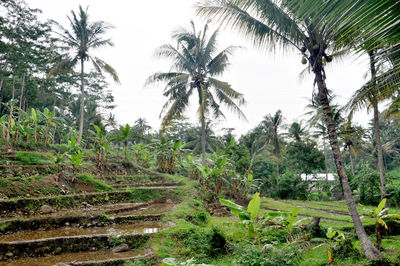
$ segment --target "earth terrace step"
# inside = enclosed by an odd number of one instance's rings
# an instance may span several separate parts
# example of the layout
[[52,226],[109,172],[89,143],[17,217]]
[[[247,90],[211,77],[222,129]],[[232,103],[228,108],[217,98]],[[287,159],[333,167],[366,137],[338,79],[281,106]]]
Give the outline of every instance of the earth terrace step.
[[[7,220],[0,221],[0,234],[8,234],[20,231],[46,230],[66,227],[68,224],[72,226],[78,226],[84,224],[88,226],[104,226],[112,224],[133,223],[140,221],[157,221],[161,219],[166,212],[174,208],[175,204],[171,203],[169,204],[157,203],[151,202],[153,203],[143,203],[128,207],[121,207],[102,212],[98,209],[96,213],[84,212],[87,210],[82,210],[81,214],[73,214],[73,212],[60,213],[59,215],[47,216],[39,216],[28,218],[7,219]],[[79,213],[79,210],[72,210],[74,211]],[[123,215],[115,216],[120,213]],[[109,215],[112,217],[107,217]]]
[[16,199],[0,200],[0,215],[5,216],[10,213],[17,212],[23,212],[28,210],[38,211],[44,205],[49,205],[56,208],[73,208],[82,204],[82,202],[86,202],[92,205],[126,202],[139,202],[164,199],[168,199],[175,200],[179,198],[179,194],[181,194],[180,187],[173,186],[167,187],[157,186],[159,187],[133,187],[127,190],[87,193],[45,197],[33,198],[20,198]]
[[[71,253],[104,250],[110,250],[114,247],[122,243],[127,244],[130,249],[136,249],[140,247],[153,235],[167,227],[160,224],[147,224],[143,223],[139,225],[118,225],[105,228],[70,229],[54,230],[40,232],[36,231],[29,234],[24,234],[18,233],[14,235],[4,236],[0,243],[0,254],[2,254],[0,261],[30,257],[40,257],[65,253]],[[10,241],[6,242],[8,240],[20,239],[20,237],[25,240]],[[61,236],[51,237],[55,235],[63,235]]]
[[184,185],[182,183],[170,182],[152,182],[150,183],[134,183],[128,184],[130,183],[118,184],[111,184],[109,185],[116,189],[122,188],[139,187],[161,187],[159,186],[166,187],[175,187]]
[[43,257],[31,258],[27,258],[6,262],[0,262],[0,266],[12,266],[16,265],[21,266],[34,266],[38,265],[42,266],[63,265],[74,265],[97,266],[99,265],[104,266],[125,265],[124,263],[128,262],[132,262],[140,258],[150,258],[153,254],[151,250],[131,250],[125,252],[113,253],[109,251],[79,252],[80,253],[66,253],[62,254]]
[[52,174],[59,171],[61,166],[55,164],[51,164],[29,165],[25,165],[12,164],[8,165],[0,165],[0,177],[5,178],[11,177],[15,177],[19,176],[23,172],[24,176],[28,176],[41,175]]

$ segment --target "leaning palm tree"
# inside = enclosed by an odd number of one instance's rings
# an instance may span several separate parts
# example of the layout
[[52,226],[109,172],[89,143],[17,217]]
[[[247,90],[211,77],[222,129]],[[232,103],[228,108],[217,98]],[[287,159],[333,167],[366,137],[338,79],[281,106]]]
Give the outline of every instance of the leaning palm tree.
[[49,75],[53,75],[58,73],[67,69],[71,69],[80,63],[81,92],[80,105],[80,115],[79,134],[77,143],[79,144],[82,140],[84,121],[85,95],[84,85],[85,85],[84,71],[85,61],[91,61],[96,70],[100,73],[104,71],[110,74],[114,80],[114,81],[119,82],[118,76],[114,68],[100,58],[91,55],[90,50],[101,47],[114,46],[110,39],[105,39],[104,36],[106,33],[112,26],[102,21],[89,22],[88,13],[80,5],[78,15],[73,11],[71,11],[71,17],[67,16],[68,20],[69,20],[72,31],[66,29],[56,22],[61,32],[57,32],[63,45],[62,45],[61,49],[68,52],[62,55],[57,64],[50,70]]
[[162,129],[165,130],[165,127],[173,120],[181,117],[190,104],[189,99],[193,92],[197,91],[199,102],[198,115],[201,126],[202,163],[205,165],[206,153],[206,123],[212,116],[216,118],[224,116],[221,110],[220,104],[224,104],[228,108],[235,112],[240,118],[246,118],[239,106],[245,102],[242,94],[236,91],[226,82],[221,81],[213,77],[221,75],[226,70],[229,63],[229,57],[237,47],[231,46],[216,54],[218,29],[208,39],[208,22],[204,27],[203,31],[197,32],[194,23],[191,21],[191,31],[181,28],[174,33],[173,37],[177,42],[177,46],[167,44],[160,47],[155,55],[169,58],[173,60],[172,71],[164,73],[156,73],[148,78],[147,84],[157,82],[167,82],[164,94],[168,99],[162,110],[160,116],[165,112],[162,122]]
[[318,98],[321,103],[329,138],[335,161],[336,166],[347,204],[358,238],[368,259],[374,259],[381,256],[380,252],[374,246],[366,233],[359,216],[342,160],[337,131],[331,110],[326,82],[325,62],[331,62],[333,58],[330,54],[332,46],[336,40],[337,34],[332,27],[327,27],[317,11],[303,17],[296,14],[299,1],[259,0],[205,0],[198,6],[198,14],[211,18],[218,19],[221,23],[231,26],[250,39],[256,47],[276,51],[277,45],[284,50],[296,49],[303,55],[302,63],[309,63],[310,69],[314,75],[314,83],[317,88]]

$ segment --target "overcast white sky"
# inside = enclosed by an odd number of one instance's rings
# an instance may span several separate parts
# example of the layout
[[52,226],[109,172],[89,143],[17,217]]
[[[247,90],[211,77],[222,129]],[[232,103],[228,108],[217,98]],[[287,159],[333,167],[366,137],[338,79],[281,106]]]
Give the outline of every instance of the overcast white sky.
[[[152,74],[158,71],[168,71],[170,67],[170,62],[153,57],[155,49],[165,43],[173,43],[170,37],[173,30],[180,26],[188,27],[191,19],[195,20],[199,29],[204,21],[195,16],[195,5],[198,0],[157,0],[135,1],[117,0],[111,1],[97,0],[25,0],[30,7],[42,9],[44,18],[56,20],[67,28],[69,26],[66,17],[73,10],[77,11],[79,4],[84,7],[89,6],[89,15],[91,20],[103,20],[116,27],[108,33],[116,46],[92,52],[112,65],[117,71],[121,81],[121,85],[109,83],[114,95],[117,107],[113,112],[116,116],[119,123],[123,124],[128,123],[132,124],[138,118],[145,118],[153,128],[158,129],[160,124],[159,114],[162,106],[166,100],[162,95],[163,86],[144,87],[145,80]],[[244,94],[248,105],[242,108],[248,119],[248,122],[238,119],[225,108],[226,120],[218,122],[218,128],[230,127],[235,128],[236,135],[243,134],[258,124],[266,114],[273,113],[281,109],[288,123],[298,118],[305,112],[304,108],[307,103],[306,99],[311,97],[313,78],[310,76],[299,83],[299,73],[305,68],[301,63],[301,56],[295,52],[279,53],[273,55],[253,49],[249,43],[229,29],[222,29],[219,38],[220,50],[230,45],[238,45],[247,47],[234,55],[231,61],[231,67],[220,79],[228,82],[237,90]],[[327,69],[327,84],[339,97],[340,103],[345,103],[355,90],[359,88],[365,82],[364,75],[368,65],[366,59],[359,59],[354,61],[354,57],[339,63],[334,64]],[[195,108],[188,112],[191,122],[196,122],[195,113]],[[367,116],[363,115],[358,117],[360,123],[365,125]],[[193,101],[194,107],[197,101]]]

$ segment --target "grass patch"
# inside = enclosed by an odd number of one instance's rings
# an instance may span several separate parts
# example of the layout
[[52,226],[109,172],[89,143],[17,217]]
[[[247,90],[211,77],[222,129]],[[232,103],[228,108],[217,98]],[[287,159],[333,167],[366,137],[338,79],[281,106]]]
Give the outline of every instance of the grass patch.
[[0,187],[6,187],[11,183],[6,179],[1,177],[0,180]]
[[77,176],[78,179],[82,181],[88,182],[93,184],[96,191],[109,191],[114,189],[110,186],[94,178],[93,177],[92,175],[88,174],[81,174]]
[[38,165],[45,164],[49,162],[48,158],[44,155],[40,153],[34,152],[18,151],[15,155],[15,159],[21,163],[27,165]]

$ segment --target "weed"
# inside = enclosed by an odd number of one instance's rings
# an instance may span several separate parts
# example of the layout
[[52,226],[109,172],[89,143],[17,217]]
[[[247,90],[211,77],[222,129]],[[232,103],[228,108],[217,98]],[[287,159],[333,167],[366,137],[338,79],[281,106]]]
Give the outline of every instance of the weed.
[[104,213],[103,213],[101,214],[100,214],[99,218],[101,219],[99,220],[106,221],[112,221],[113,219],[113,218]]
[[124,236],[111,236],[108,240],[108,242],[109,246],[113,248],[121,244],[127,243],[126,242],[126,240]]

